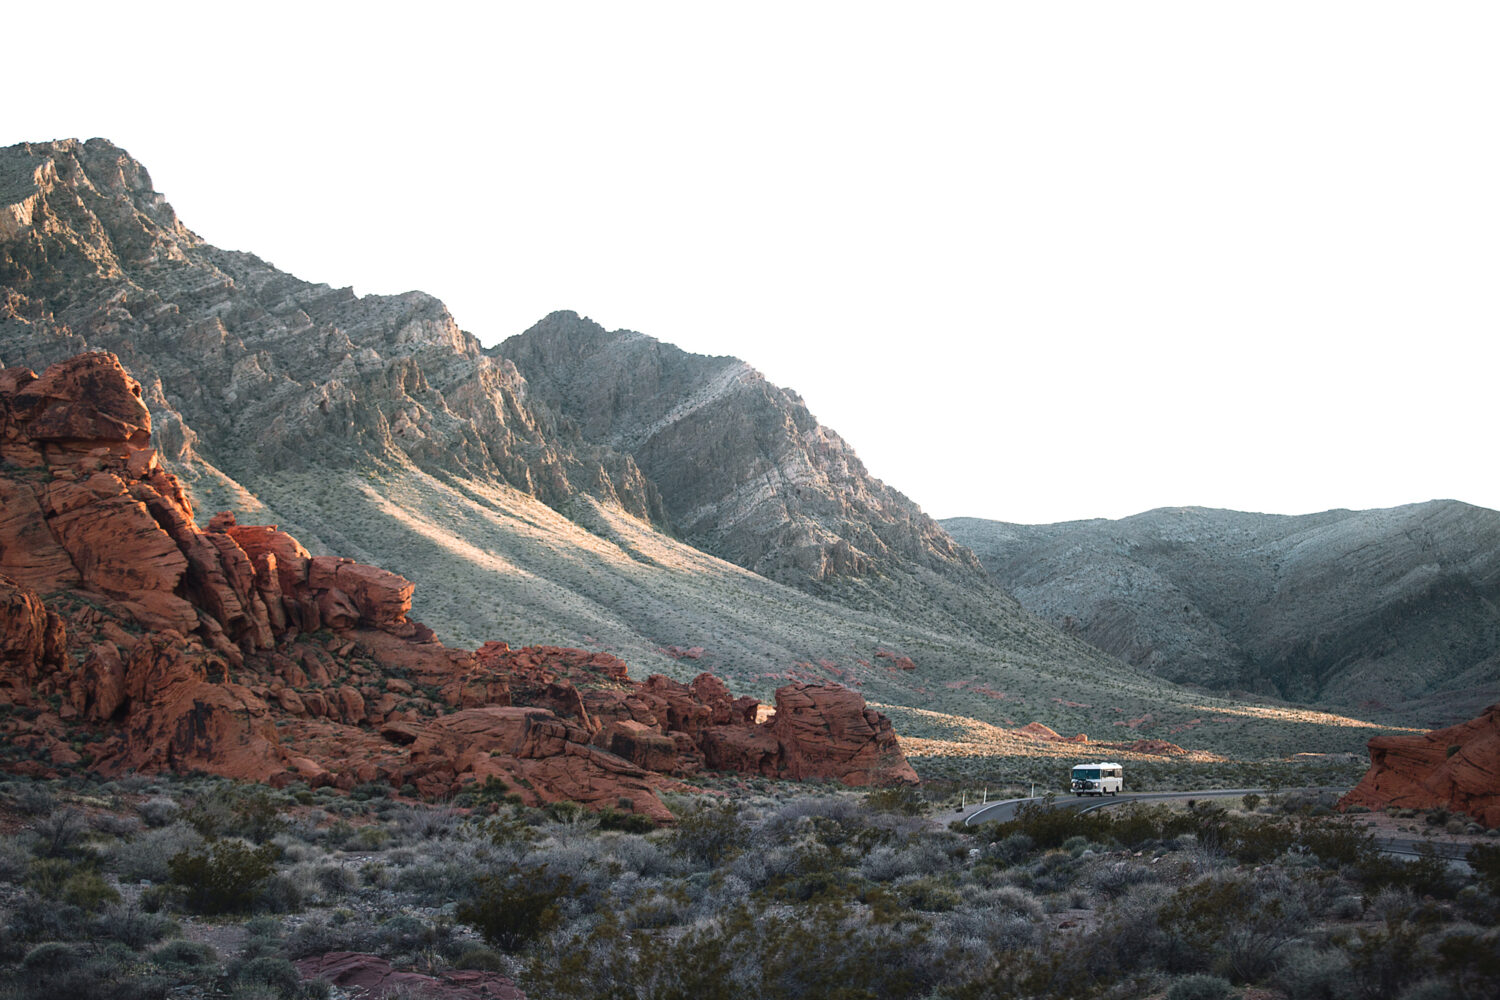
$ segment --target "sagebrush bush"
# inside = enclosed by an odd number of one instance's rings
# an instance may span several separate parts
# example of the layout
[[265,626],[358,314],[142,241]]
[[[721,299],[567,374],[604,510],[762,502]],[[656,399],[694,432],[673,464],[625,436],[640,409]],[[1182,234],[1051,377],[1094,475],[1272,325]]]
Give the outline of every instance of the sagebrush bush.
[[143,802],[137,806],[137,811],[142,820],[148,827],[155,828],[167,826],[177,821],[181,815],[182,809],[175,800],[164,796],[157,796]]
[[1273,982],[1287,994],[1288,1000],[1352,1000],[1356,997],[1348,956],[1339,950],[1322,950],[1305,944],[1289,948],[1279,956]]
[[1211,975],[1195,974],[1176,979],[1167,990],[1167,1000],[1223,1000],[1230,995],[1231,985],[1225,979]]
[[159,828],[148,830],[129,840],[117,841],[108,847],[106,854],[107,866],[124,882],[149,881],[155,883],[165,883],[170,877],[169,864],[172,858],[184,852],[201,849],[205,838],[186,822],[175,822]]
[[502,875],[482,876],[474,880],[474,898],[460,905],[456,917],[475,928],[491,946],[506,952],[518,951],[531,941],[555,927],[561,919],[560,902],[570,890],[571,882],[567,877],[549,874],[546,864],[532,870],[515,865]]
[[203,968],[215,966],[219,959],[214,949],[206,943],[177,939],[165,943],[152,952],[152,960],[158,964],[166,967]]
[[686,812],[680,819],[672,839],[673,848],[678,853],[700,864],[716,865],[740,852],[747,841],[748,832],[735,803],[727,801],[717,806],[703,805]]
[[258,894],[274,871],[275,848],[272,844],[254,848],[235,840],[219,840],[197,850],[184,851],[171,859],[168,866],[170,879],[180,892],[184,906],[192,913],[213,914],[248,911],[254,904]]

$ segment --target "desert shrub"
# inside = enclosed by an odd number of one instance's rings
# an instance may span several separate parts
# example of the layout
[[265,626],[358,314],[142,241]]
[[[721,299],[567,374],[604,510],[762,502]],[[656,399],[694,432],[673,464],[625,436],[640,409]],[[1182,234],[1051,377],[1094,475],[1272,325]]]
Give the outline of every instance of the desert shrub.
[[865,807],[877,812],[892,813],[909,816],[916,816],[924,814],[926,810],[925,800],[916,788],[909,786],[891,786],[886,788],[875,789],[865,796]]
[[119,901],[119,894],[92,865],[77,863],[64,858],[41,858],[30,863],[25,884],[43,898],[77,907],[84,912],[95,912],[106,903]]
[[1341,941],[1341,946],[1350,963],[1351,983],[1356,995],[1364,997],[1394,997],[1426,969],[1421,953],[1420,935],[1415,927],[1399,920],[1388,920],[1384,927],[1363,929]]
[[334,898],[356,890],[359,884],[358,874],[353,870],[337,864],[329,864],[318,867],[313,877],[318,886],[327,897]]
[[1250,878],[1210,876],[1175,892],[1157,914],[1161,925],[1180,938],[1200,961],[1211,955],[1218,969],[1246,981],[1260,981],[1270,972],[1279,951],[1295,939],[1309,921],[1308,908],[1283,875],[1268,870]]
[[83,957],[81,949],[76,946],[62,942],[54,941],[39,944],[27,952],[21,963],[22,971],[32,976],[47,976],[54,975],[80,964]]
[[743,903],[724,910],[716,920],[694,925],[678,935],[625,935],[616,924],[605,922],[593,928],[587,938],[553,938],[552,947],[535,949],[528,970],[528,981],[536,984],[537,994],[560,1000],[633,996],[729,1000],[752,995],[770,1000],[819,997],[853,1000],[915,997],[933,978],[921,959],[927,936],[918,922],[899,927],[861,919],[858,912],[841,905],[762,909]]
[[99,813],[88,817],[87,821],[90,828],[109,837],[116,838],[132,836],[141,829],[141,823],[139,819],[133,816],[123,816],[112,813]]
[[1349,958],[1337,949],[1319,949],[1305,944],[1287,948],[1280,956],[1271,982],[1287,994],[1288,1000],[1354,1000]]
[[567,877],[550,874],[546,865],[528,869],[513,864],[508,871],[500,875],[482,876],[474,880],[475,898],[460,905],[456,914],[459,920],[474,927],[490,945],[506,952],[515,952],[540,935],[550,931],[561,919],[560,901],[571,889],[571,881]]
[[625,871],[648,877],[666,874],[676,869],[678,863],[655,843],[639,835],[625,834],[605,838],[603,844],[611,861],[617,864]]
[[632,812],[620,811],[610,807],[603,807],[595,813],[599,830],[618,831],[630,833],[644,834],[656,829],[656,825],[649,816]]
[[19,882],[24,876],[33,856],[30,845],[31,841],[29,836],[3,835],[0,839],[0,881],[9,882]]
[[1454,991],[1462,996],[1483,997],[1500,996],[1500,929],[1485,929],[1469,925],[1458,925],[1447,929],[1425,942],[1430,950],[1436,954],[1435,971],[1459,989]]
[[396,812],[393,818],[397,832],[405,840],[427,841],[443,839],[453,835],[462,823],[463,817],[457,810],[447,807],[405,807]]
[[1179,978],[1172,983],[1167,992],[1167,1000],[1224,1000],[1230,993],[1230,983],[1218,976],[1199,974],[1194,974]]
[[493,950],[481,947],[470,947],[462,951],[453,962],[453,968],[464,970],[504,971],[505,967],[503,958]]
[[452,930],[451,924],[446,922],[431,924],[410,914],[399,914],[383,921],[374,932],[376,948],[381,954],[411,954],[425,949],[442,950],[451,936]]
[[157,964],[169,968],[207,968],[216,965],[218,958],[214,949],[206,943],[177,939],[165,943],[151,953],[152,960]]
[[384,850],[391,840],[391,833],[384,826],[371,824],[357,827],[352,837],[348,838],[342,845],[342,850],[349,851],[374,852]]
[[303,906],[305,894],[303,883],[290,872],[280,871],[275,873],[262,885],[253,908],[262,909],[271,913],[291,913],[300,910]]
[[701,864],[715,866],[742,850],[747,840],[748,831],[739,814],[739,808],[733,803],[727,801],[717,806],[703,805],[689,811],[680,818],[671,842],[675,852]]
[[285,822],[280,815],[279,801],[270,790],[262,786],[223,785],[198,798],[183,816],[204,838],[241,837],[259,844],[268,841],[284,828]]
[[235,840],[219,840],[202,849],[185,851],[171,858],[168,866],[170,880],[181,892],[184,906],[191,912],[205,914],[243,912],[251,908],[259,891],[274,872],[275,847],[269,844],[254,849]]
[[1500,896],[1500,846],[1494,845],[1474,844],[1466,855],[1466,859],[1480,883],[1486,887],[1492,894]]
[[96,938],[117,941],[135,950],[140,950],[177,931],[177,924],[165,915],[148,912],[133,904],[117,903],[104,907],[94,920]]
[[884,882],[910,876],[934,875],[949,868],[949,859],[941,845],[929,838],[902,846],[880,845],[873,847],[860,862],[860,871],[865,877]]
[[1148,866],[1127,861],[1115,861],[1094,868],[1086,877],[1086,885],[1093,894],[1106,899],[1112,899],[1123,895],[1130,887],[1145,882],[1156,881],[1159,877],[1155,871]]
[[13,800],[17,809],[23,813],[35,816],[44,816],[51,813],[56,807],[58,801],[50,789],[43,784],[25,781],[13,794]]
[[40,857],[59,858],[67,856],[82,840],[88,829],[86,816],[73,806],[54,810],[31,824],[31,829],[36,835],[32,851]]
[[50,940],[63,941],[83,940],[91,933],[92,925],[87,915],[79,907],[44,898],[34,891],[27,891],[10,903],[5,928],[8,943],[13,946]]
[[131,840],[111,845],[107,855],[107,866],[124,881],[132,882],[145,880],[157,883],[166,882],[170,876],[168,865],[172,857],[183,852],[201,847],[204,842],[203,837],[192,827],[184,822],[176,822],[169,825],[147,831]]
[[1257,793],[1251,792],[1245,794],[1242,798],[1242,804],[1244,809],[1248,812],[1253,812],[1258,808],[1263,798]]
[[140,959],[130,948],[116,942],[94,949],[85,949],[50,941],[33,949],[23,958],[20,977],[29,989],[19,995],[29,997],[66,997],[70,1000],[161,1000],[171,984],[164,978],[136,969]]
[[1445,858],[1441,856],[1431,844],[1421,843],[1416,846],[1417,856],[1416,860],[1405,860],[1391,857],[1374,850],[1358,858],[1351,868],[1368,893],[1377,894],[1386,889],[1427,894],[1444,899],[1455,898],[1460,884]]
[[286,958],[264,955],[242,962],[234,972],[232,977],[237,984],[250,987],[268,987],[277,997],[294,998],[300,993],[301,979],[295,967]]
[[956,909],[962,903],[963,898],[956,888],[941,879],[931,878],[920,878],[900,884],[894,888],[894,895],[901,905],[909,909],[927,912],[944,912]]
[[323,916],[319,916],[299,924],[291,930],[281,945],[282,953],[293,959],[336,951],[368,952],[376,947],[376,931],[370,924],[358,919],[351,919],[335,922]]
[[148,827],[154,828],[165,827],[177,821],[181,814],[181,808],[173,799],[163,796],[157,796],[143,802],[137,806],[137,812]]

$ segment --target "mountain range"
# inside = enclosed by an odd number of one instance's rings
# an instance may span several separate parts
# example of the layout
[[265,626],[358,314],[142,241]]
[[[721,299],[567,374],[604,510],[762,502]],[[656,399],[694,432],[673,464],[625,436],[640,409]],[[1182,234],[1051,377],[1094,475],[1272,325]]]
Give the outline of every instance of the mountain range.
[[[311,550],[386,567],[418,583],[412,611],[448,642],[475,648],[488,640],[584,647],[620,655],[638,676],[657,671],[685,680],[704,668],[724,676],[736,693],[763,696],[786,681],[839,680],[883,705],[902,733],[944,737],[965,717],[1011,726],[1037,720],[1067,732],[1123,725],[1131,735],[1190,731],[1204,745],[1274,754],[1315,747],[1295,725],[1275,736],[1237,724],[1242,700],[1177,685],[1178,679],[1296,697],[1342,697],[1343,688],[1323,680],[1276,685],[1202,639],[1201,671],[1111,646],[1105,633],[1061,618],[997,568],[994,548],[932,520],[905,496],[869,475],[851,447],[813,416],[805,402],[738,359],[701,356],[564,311],[490,347],[462,329],[440,301],[421,292],[365,296],[292,277],[254,255],[212,247],[183,225],[142,166],[120,148],[101,139],[21,144],[0,150],[0,364],[40,368],[88,350],[111,351],[142,385],[156,448],[186,488],[201,519],[228,510],[245,523],[279,523]],[[1368,733],[1337,722],[1326,743],[1352,749]]]

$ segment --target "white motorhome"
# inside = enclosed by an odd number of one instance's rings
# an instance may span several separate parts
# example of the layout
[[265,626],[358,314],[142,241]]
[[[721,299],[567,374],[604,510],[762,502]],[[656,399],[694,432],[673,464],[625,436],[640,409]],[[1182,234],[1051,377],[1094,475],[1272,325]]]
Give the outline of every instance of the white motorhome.
[[1071,790],[1078,796],[1089,794],[1102,796],[1107,793],[1114,795],[1123,789],[1123,778],[1122,767],[1119,763],[1103,762],[1075,766],[1071,773]]

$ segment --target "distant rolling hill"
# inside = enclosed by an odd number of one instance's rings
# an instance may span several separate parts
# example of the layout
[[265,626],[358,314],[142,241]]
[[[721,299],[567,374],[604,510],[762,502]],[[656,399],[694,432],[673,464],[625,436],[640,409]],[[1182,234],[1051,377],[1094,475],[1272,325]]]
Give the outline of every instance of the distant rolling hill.
[[1031,612],[1109,653],[1166,679],[1372,710],[1394,710],[1438,724],[1470,716],[1500,697],[1500,512],[1445,499],[1389,509],[1282,516],[1196,508],[1166,508],[1114,521],[1094,520],[1024,526],[967,517],[942,521],[954,538],[974,550],[989,572]]

